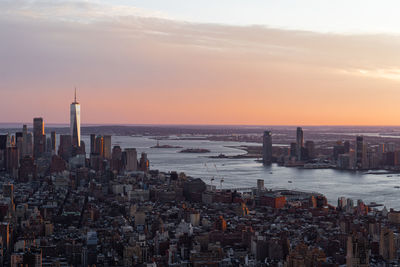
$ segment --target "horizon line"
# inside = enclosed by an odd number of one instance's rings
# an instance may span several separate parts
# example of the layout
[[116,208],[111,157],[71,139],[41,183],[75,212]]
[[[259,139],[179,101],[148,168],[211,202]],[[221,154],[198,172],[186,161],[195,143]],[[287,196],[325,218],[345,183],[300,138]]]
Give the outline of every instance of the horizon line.
[[[191,124],[181,123],[135,123],[86,123],[81,125],[82,127],[101,126],[212,126],[235,127],[296,127],[400,127],[400,124],[396,125],[371,124],[370,125],[360,124],[220,124],[216,123],[206,124],[201,123],[197,124],[195,123]],[[32,122],[0,122],[0,126],[8,124],[12,125],[21,124],[21,126],[25,124],[28,125],[32,125]],[[49,122],[44,122],[45,126],[48,125],[57,125],[64,126],[68,127],[69,123]]]

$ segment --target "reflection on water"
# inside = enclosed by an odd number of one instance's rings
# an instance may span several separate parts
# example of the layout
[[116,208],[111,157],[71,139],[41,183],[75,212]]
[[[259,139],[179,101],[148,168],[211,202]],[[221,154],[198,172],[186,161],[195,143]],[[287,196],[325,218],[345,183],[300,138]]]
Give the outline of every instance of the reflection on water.
[[[246,153],[241,150],[227,147],[225,146],[256,145],[250,143],[224,142],[213,142],[205,140],[160,140],[160,145],[166,144],[186,148],[205,148],[212,152],[207,154],[193,154],[177,153],[181,148],[162,149],[150,148],[156,144],[155,140],[146,137],[112,136],[112,145],[119,145],[123,148],[133,147],[137,149],[138,153],[147,152],[151,163],[151,168],[163,171],[173,171],[184,172],[188,175],[201,178],[210,183],[211,178],[215,177],[214,184],[220,186],[220,179],[224,178],[223,188],[254,187],[257,179],[264,179],[266,188],[285,188],[319,192],[326,195],[330,203],[336,205],[338,196],[352,197],[354,200],[361,199],[366,203],[375,202],[383,204],[391,208],[400,209],[400,189],[394,187],[400,185],[400,175],[377,175],[326,169],[313,170],[281,167],[274,165],[266,167],[252,159],[211,159],[207,157],[221,154],[232,155]],[[88,152],[90,144],[89,136],[83,136]]]

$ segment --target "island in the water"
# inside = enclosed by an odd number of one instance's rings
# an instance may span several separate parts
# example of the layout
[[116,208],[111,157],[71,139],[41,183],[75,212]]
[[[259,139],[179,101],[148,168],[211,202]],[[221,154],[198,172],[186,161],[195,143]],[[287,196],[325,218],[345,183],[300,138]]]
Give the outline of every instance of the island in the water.
[[207,149],[197,148],[190,148],[182,150],[178,153],[207,153],[211,152],[211,151]]
[[165,144],[167,145],[156,145],[149,148],[160,148],[164,149],[169,148],[183,148],[180,146],[176,146]]
[[176,148],[183,148],[180,146],[175,146],[166,144],[164,145],[160,145],[158,140],[157,143],[155,146],[149,147],[152,148],[159,148],[163,149]]

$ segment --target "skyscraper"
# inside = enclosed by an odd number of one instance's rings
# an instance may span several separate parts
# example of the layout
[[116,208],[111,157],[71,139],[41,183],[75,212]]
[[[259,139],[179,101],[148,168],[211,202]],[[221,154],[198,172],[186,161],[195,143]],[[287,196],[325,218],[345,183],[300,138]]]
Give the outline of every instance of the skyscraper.
[[272,162],[272,136],[271,131],[264,131],[263,140],[263,164],[266,165],[270,165]]
[[5,161],[6,151],[8,135],[0,135],[0,170],[5,169]]
[[144,172],[148,172],[149,171],[150,163],[147,157],[147,154],[144,152],[142,152],[141,155],[140,162],[139,160],[140,170]]
[[297,143],[292,142],[290,145],[290,157],[293,158],[293,157],[297,158]]
[[27,145],[28,134],[27,129],[27,125],[23,125],[23,138],[22,151],[20,151],[20,155],[21,153],[22,157],[24,157],[28,154],[27,151],[28,150]]
[[23,157],[23,148],[24,144],[23,133],[21,132],[16,132],[15,136],[16,138],[16,146],[18,149],[19,158],[22,159]]
[[314,159],[316,155],[315,154],[315,145],[314,141],[307,141],[305,142],[305,146],[307,153],[308,159]]
[[45,151],[45,147],[46,139],[45,135],[43,118],[34,118],[33,123],[34,144],[34,149],[33,153],[35,158],[41,157]]
[[98,135],[95,140],[95,154],[97,154],[101,156],[102,157],[104,157],[104,149],[103,151],[104,147],[103,145],[104,139],[103,141],[103,136],[99,135]]
[[304,146],[304,140],[303,131],[301,127],[299,127],[297,128],[296,137],[296,143],[297,145],[296,150],[297,156],[297,160],[302,160],[302,149]]
[[[122,151],[120,147],[121,146],[114,146],[112,152],[111,169],[112,171],[116,171],[118,173],[122,170],[123,166],[122,155]],[[137,163],[137,158],[136,161]]]
[[107,159],[111,159],[111,135],[104,135],[103,138],[103,150],[104,158]]
[[364,139],[363,136],[357,136],[356,139],[356,169],[362,169],[366,167],[366,155],[367,157],[366,144],[364,143]]
[[137,171],[138,167],[137,154],[137,152],[135,148],[127,148],[126,150],[125,148],[126,156],[126,164],[125,169],[128,171]]
[[75,102],[71,103],[70,110],[70,130],[72,141],[72,146],[76,147],[80,147],[81,142],[80,121],[80,104],[77,102],[76,97],[76,88],[75,90],[75,94],[74,101]]
[[51,149],[52,155],[55,155],[56,153],[56,133],[57,132],[53,131],[51,133]]
[[72,154],[71,137],[70,135],[60,135],[60,142],[58,151],[58,155],[64,159],[66,161],[68,161]]
[[96,135],[94,134],[90,134],[90,154],[94,154],[96,150]]

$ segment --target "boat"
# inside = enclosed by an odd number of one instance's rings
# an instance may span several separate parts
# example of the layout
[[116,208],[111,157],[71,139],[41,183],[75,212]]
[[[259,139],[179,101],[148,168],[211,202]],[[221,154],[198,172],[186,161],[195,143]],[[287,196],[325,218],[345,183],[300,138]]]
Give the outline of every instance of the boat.
[[288,181],[288,183],[292,183],[292,181]]

